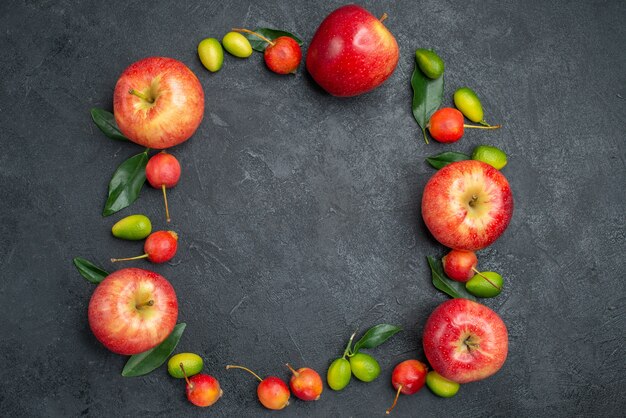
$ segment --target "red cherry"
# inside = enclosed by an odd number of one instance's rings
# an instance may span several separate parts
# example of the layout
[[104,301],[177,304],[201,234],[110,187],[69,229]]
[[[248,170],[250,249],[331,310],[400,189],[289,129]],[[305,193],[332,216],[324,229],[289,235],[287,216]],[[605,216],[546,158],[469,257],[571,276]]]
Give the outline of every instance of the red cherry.
[[319,374],[314,370],[310,368],[301,368],[296,371],[289,364],[285,365],[291,370],[293,374],[289,383],[292,393],[298,398],[305,401],[314,401],[320,398],[323,388],[322,380]]
[[175,256],[177,249],[177,245],[178,235],[173,231],[156,231],[148,236],[144,244],[144,254],[139,256],[127,258],[112,258],[111,261],[114,262],[135,260],[145,258],[154,263],[163,263],[169,261]]
[[219,400],[223,393],[217,380],[212,376],[205,374],[197,374],[190,378],[185,377],[187,380],[186,392],[188,400],[193,404],[200,407],[207,407],[212,405]]
[[284,74],[295,73],[302,59],[302,54],[300,46],[293,38],[287,36],[283,36],[275,39],[264,51],[264,59],[267,66],[270,70],[278,74]]
[[397,364],[392,373],[392,385],[397,391],[394,401],[391,407],[386,410],[386,414],[390,414],[397,402],[400,393],[407,395],[412,395],[419,391],[425,384],[428,370],[425,364],[416,360],[407,360]]
[[447,276],[453,280],[461,282],[466,282],[471,279],[476,271],[477,262],[478,262],[476,254],[472,251],[456,250],[452,250],[442,258],[443,269]]
[[286,383],[278,377],[272,376],[262,379],[255,373],[249,369],[242,366],[232,365],[227,365],[225,369],[241,369],[247,371],[260,381],[260,383],[257,388],[257,396],[262,405],[268,409],[275,410],[279,410],[284,408],[289,405],[290,392]]
[[163,151],[150,158],[146,167],[146,178],[153,188],[162,189],[166,213],[166,218],[167,222],[170,222],[170,218],[166,192],[166,189],[174,187],[179,181],[181,174],[181,168],[177,159],[172,155]]
[[449,143],[457,141],[463,136],[464,130],[464,122],[463,115],[459,110],[452,108],[442,108],[437,111],[431,116],[429,124],[429,131],[432,137],[436,140],[443,143]]

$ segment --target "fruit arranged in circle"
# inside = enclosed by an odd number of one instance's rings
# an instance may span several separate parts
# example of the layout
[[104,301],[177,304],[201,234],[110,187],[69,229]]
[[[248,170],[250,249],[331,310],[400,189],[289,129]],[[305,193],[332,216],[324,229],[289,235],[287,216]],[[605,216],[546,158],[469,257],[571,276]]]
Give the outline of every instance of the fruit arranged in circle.
[[166,189],[174,187],[178,182],[181,175],[181,169],[180,164],[176,158],[172,155],[163,151],[150,158],[146,166],[146,178],[152,187],[157,189],[161,189],[163,194],[164,202],[166,213],[166,220],[169,224],[171,220],[169,213],[169,210],[167,198]]
[[428,369],[425,364],[417,360],[407,360],[397,364],[393,371],[391,379],[392,385],[397,391],[392,406],[386,410],[386,414],[389,414],[396,406],[400,393],[407,395],[411,395],[416,393],[424,386]]
[[201,372],[203,367],[203,361],[201,357],[193,353],[179,353],[170,358],[167,364],[168,372],[172,377],[180,379],[184,378],[186,372],[187,378]]
[[378,361],[370,355],[365,353],[359,352],[349,357],[350,367],[353,374],[356,378],[364,382],[370,382],[374,380],[379,376],[381,370]]
[[222,46],[218,40],[214,38],[206,38],[199,43],[197,49],[199,58],[205,68],[212,72],[217,72],[222,68],[224,55]]
[[479,250],[493,243],[506,229],[511,219],[513,211],[513,196],[508,182],[502,173],[491,166],[482,162],[473,160],[465,160],[449,164],[435,173],[426,184],[422,199],[422,216],[427,227],[437,241],[450,248],[469,251]]
[[232,55],[239,58],[246,58],[250,56],[253,52],[252,47],[250,43],[247,38],[240,33],[234,31],[229,32],[223,37],[222,42],[223,48]]
[[472,251],[456,250],[452,250],[442,258],[443,269],[446,275],[453,280],[461,282],[466,282],[474,276],[474,271],[478,262],[476,254]]
[[304,401],[315,401],[319,399],[323,390],[323,384],[320,375],[314,370],[306,367],[295,370],[288,364],[287,365],[292,374],[289,384],[291,391],[296,397]]
[[479,145],[473,150],[471,158],[474,160],[482,161],[490,165],[499,170],[506,166],[507,162],[507,157],[505,153],[501,150],[495,146],[483,145]]
[[347,386],[351,379],[351,375],[352,375],[350,363],[347,359],[342,357],[334,360],[329,367],[327,374],[327,382],[330,388],[336,391],[339,391],[343,389]]
[[504,323],[497,313],[482,304],[465,299],[457,298],[441,303],[430,315],[426,323],[423,334],[423,340],[424,352],[432,368],[444,378],[461,384],[481,380],[490,376],[497,372],[505,362],[508,351],[508,332]]
[[496,272],[487,271],[483,272],[479,272],[466,282],[466,288],[472,295],[484,298],[489,298],[497,296],[501,293],[503,282],[502,276]]
[[435,371],[429,371],[426,377],[426,384],[431,391],[436,395],[440,397],[447,398],[454,396],[458,391],[460,387],[460,384],[452,381],[445,378]]
[[184,142],[192,136],[201,123],[204,113],[204,93],[200,82],[191,70],[181,62],[170,58],[160,57],[149,57],[134,63],[125,69],[117,82],[114,93],[114,117],[120,131],[132,141],[143,146],[155,149],[165,149]]
[[163,263],[172,259],[176,255],[178,237],[177,233],[173,231],[156,231],[148,236],[144,244],[144,254],[138,256],[126,258],[112,258],[110,262],[115,262],[136,260],[145,258],[154,263]]
[[249,369],[241,366],[233,365],[227,365],[225,369],[241,369],[246,371],[251,374],[260,381],[260,382],[257,388],[257,395],[261,404],[268,409],[275,410],[279,410],[284,408],[289,405],[290,392],[286,383],[280,378],[273,376],[266,377],[265,379],[261,379],[258,375]]
[[141,214],[134,214],[121,219],[112,226],[112,233],[115,237],[128,240],[141,240],[146,238],[151,233],[152,227],[150,219],[146,216]]
[[395,70],[399,57],[399,49],[395,38],[382,23],[386,15],[380,20],[362,7],[355,5],[346,5],[337,9],[327,16],[318,28],[308,48],[306,59],[306,68],[316,82],[325,90],[332,95],[341,97],[356,96],[370,91],[382,84]]
[[432,50],[424,49],[421,48],[416,50],[416,61],[420,69],[428,78],[433,79],[438,79],[443,74],[445,67],[443,60]]
[[178,313],[178,305],[175,291],[169,282],[159,274],[146,270],[134,268],[125,268],[110,274],[98,285],[91,298],[88,310],[88,318],[90,327],[96,338],[111,351],[118,354],[129,355],[137,354],[155,347],[168,337],[176,324]]

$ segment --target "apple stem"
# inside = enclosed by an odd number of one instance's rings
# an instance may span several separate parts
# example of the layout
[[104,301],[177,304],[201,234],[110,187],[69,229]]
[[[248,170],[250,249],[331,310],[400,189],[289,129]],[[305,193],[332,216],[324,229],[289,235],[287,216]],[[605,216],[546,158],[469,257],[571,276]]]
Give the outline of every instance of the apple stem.
[[346,359],[345,358],[349,353],[351,349],[351,345],[354,338],[356,334],[356,330],[351,336],[344,352],[342,358]]
[[170,223],[171,220],[169,212],[167,197],[166,192],[166,188],[165,184],[162,184],[162,189],[165,207],[166,215],[166,222],[169,223]]
[[286,365],[289,369],[294,375],[294,376],[298,377],[300,375],[297,371],[293,369],[291,365],[288,363],[286,363]]
[[381,23],[388,18],[388,17],[387,13],[383,13],[383,14],[380,18],[379,20]]
[[150,103],[154,103],[154,99],[148,96],[143,93],[131,88],[128,93],[136,96]]
[[154,304],[154,300],[149,300],[149,301],[138,304],[134,307],[136,307],[136,309],[140,309],[146,306],[153,306]]
[[150,255],[147,254],[144,254],[139,256],[127,258],[111,258],[111,262],[129,261],[141,259],[146,258]]
[[396,395],[394,399],[393,403],[390,408],[387,409],[386,412],[387,415],[390,414],[396,405],[400,394],[403,387],[403,385],[400,385],[398,388]]
[[475,268],[473,267],[472,269],[475,273],[479,275],[483,278],[498,290],[501,290],[501,287],[498,286],[494,283],[488,278],[483,274]]
[[188,386],[192,386],[191,382],[189,380],[187,375],[186,374],[183,363],[181,362],[179,365],[183,373],[185,379]]
[[466,128],[481,129],[498,129],[502,127],[502,125],[485,125],[481,126],[464,124],[463,126]]
[[245,367],[236,365],[227,365],[226,368],[227,370],[232,369],[240,369],[244,370],[248,372],[258,379],[258,380],[262,382],[263,380],[255,373],[249,369]]
[[273,41],[262,35],[253,31],[247,29],[239,28],[232,28],[232,31],[239,32],[247,33],[255,36],[270,44],[272,46],[276,45]]
[[474,196],[473,194],[469,203],[470,207],[474,207],[478,199],[478,196],[474,194]]

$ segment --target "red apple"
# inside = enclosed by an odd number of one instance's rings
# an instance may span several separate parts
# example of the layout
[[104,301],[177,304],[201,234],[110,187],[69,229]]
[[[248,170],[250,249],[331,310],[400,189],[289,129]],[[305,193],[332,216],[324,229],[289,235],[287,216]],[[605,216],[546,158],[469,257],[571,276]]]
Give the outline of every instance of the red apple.
[[382,23],[382,17],[380,20],[358,5],[347,5],[339,8],[326,17],[317,30],[309,46],[306,59],[306,67],[313,78],[321,87],[334,96],[346,97],[362,94],[372,90],[384,82],[395,70],[399,57],[399,50],[395,38]]
[[481,304],[465,299],[452,299],[441,304],[434,310],[428,319],[424,328],[423,339],[424,352],[432,368],[444,378],[462,384],[480,380],[495,374],[502,366],[506,359],[508,351],[508,333],[505,324],[496,312]]
[[159,274],[138,268],[125,268],[112,273],[101,282],[94,292],[90,301],[88,311],[89,324],[96,338],[111,351],[118,354],[129,355],[141,353],[158,345],[169,336],[176,324],[178,313],[178,306],[175,291],[169,282]]
[[123,72],[116,85],[114,93],[114,116],[121,132],[132,141],[143,146],[155,149],[168,148],[183,142],[190,138],[200,125],[204,112],[204,94],[200,82],[191,70],[181,62],[170,58],[160,57],[149,57],[134,63]]
[[427,227],[437,241],[449,248],[470,251],[475,251],[486,247],[494,242],[507,228],[513,213],[513,199],[511,190],[508,182],[502,173],[490,165],[477,160],[467,160],[449,164],[433,175],[426,185],[422,200],[422,216]]

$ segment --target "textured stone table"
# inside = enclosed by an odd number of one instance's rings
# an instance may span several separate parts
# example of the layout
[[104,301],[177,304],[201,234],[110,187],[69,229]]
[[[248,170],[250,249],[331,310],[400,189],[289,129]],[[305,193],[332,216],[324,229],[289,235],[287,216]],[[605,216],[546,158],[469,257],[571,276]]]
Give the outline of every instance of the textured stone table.
[[[265,70],[260,53],[245,61],[226,56],[223,69],[215,75],[204,70],[196,56],[196,43],[208,36],[220,37],[232,27],[272,26],[295,32],[308,42],[320,21],[341,2],[186,2],[6,1],[0,5],[1,48],[0,117],[2,148],[0,155],[0,305],[3,311],[0,329],[0,409],[5,416],[241,416],[268,415],[256,401],[254,380],[240,372],[223,370],[229,362],[244,364],[264,375],[288,376],[284,363],[310,366],[324,373],[330,360],[338,355],[356,324],[394,323],[406,330],[373,352],[384,370],[371,385],[355,381],[340,394],[327,389],[318,403],[293,402],[282,416],[382,416],[394,395],[388,379],[394,364],[409,357],[423,359],[420,334],[429,312],[447,297],[432,288],[425,255],[443,255],[444,249],[429,236],[418,214],[422,188],[433,171],[423,158],[444,150],[470,151],[481,142],[505,149],[510,161],[504,172],[512,185],[517,209],[506,235],[479,255],[481,268],[502,272],[507,284],[500,297],[484,302],[502,315],[510,332],[509,360],[494,378],[465,386],[453,400],[438,399],[427,390],[401,399],[394,416],[619,416],[626,406],[623,390],[626,335],[625,282],[626,3],[622,1],[588,2],[413,1],[364,3],[375,14],[389,13],[386,23],[402,48],[399,67],[385,85],[364,97],[340,100],[323,93],[301,67],[296,76],[280,77]],[[197,74],[206,92],[206,116],[193,139],[173,150],[184,167],[182,182],[169,195],[174,228],[181,236],[178,256],[170,264],[155,266],[142,261],[132,265],[156,270],[172,281],[180,299],[180,320],[189,324],[178,349],[197,352],[206,359],[206,370],[220,380],[226,395],[210,411],[198,410],[186,402],[183,383],[168,377],[165,367],[143,378],[121,378],[124,357],[110,354],[90,333],[85,312],[93,287],[79,276],[70,260],[80,255],[112,271],[109,257],[138,254],[142,244],[113,239],[109,230],[115,220],[132,213],[146,213],[158,228],[165,228],[160,191],[146,188],[134,206],[106,219],[100,216],[108,182],[116,166],[141,148],[105,138],[90,121],[90,107],[112,108],[112,90],[121,71],[132,62],[152,54],[180,58]],[[424,144],[410,111],[413,52],[418,47],[434,47],[446,61],[446,104],[451,106],[453,90],[467,84],[482,97],[488,120],[505,124],[496,132],[471,131],[455,145]]]

